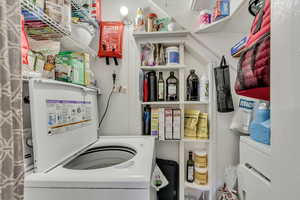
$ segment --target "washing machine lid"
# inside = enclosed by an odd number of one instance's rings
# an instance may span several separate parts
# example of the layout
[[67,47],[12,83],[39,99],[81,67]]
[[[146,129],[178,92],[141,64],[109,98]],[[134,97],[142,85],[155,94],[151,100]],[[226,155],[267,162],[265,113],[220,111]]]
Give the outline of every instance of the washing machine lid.
[[82,150],[97,140],[98,115],[97,98],[97,90],[58,81],[45,79],[31,79],[29,82],[30,102],[34,155],[34,162],[35,172],[41,172],[49,170],[65,160],[67,158]]

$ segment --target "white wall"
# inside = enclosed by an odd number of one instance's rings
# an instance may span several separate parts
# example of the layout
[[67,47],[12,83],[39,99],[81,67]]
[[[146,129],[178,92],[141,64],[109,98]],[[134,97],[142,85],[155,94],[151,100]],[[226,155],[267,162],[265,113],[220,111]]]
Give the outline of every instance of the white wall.
[[[135,109],[137,99],[135,95],[137,94],[136,90],[135,79],[136,67],[134,63],[135,45],[132,36],[131,38],[129,27],[126,27],[124,32],[123,59],[119,59],[119,66],[115,66],[112,59],[110,59],[110,65],[106,66],[104,58],[98,59],[94,62],[92,66],[95,76],[100,88],[102,89],[103,95],[101,95],[100,102],[101,114],[102,116],[107,101],[108,95],[112,87],[112,73],[117,72],[117,83],[128,88],[128,92],[125,94],[113,94],[107,115],[101,127],[101,134],[106,135],[131,135],[138,134],[139,129],[135,126],[135,116],[137,113]],[[129,16],[134,17],[138,7],[147,7],[147,0],[141,0],[137,1],[129,0],[102,0],[103,21],[120,21],[120,12],[119,10],[122,5],[127,6],[129,10]]]
[[300,158],[299,154],[300,150],[299,143],[300,139],[299,128],[299,116],[300,106],[299,102],[300,96],[299,86],[300,62],[300,41],[299,37],[300,33],[300,12],[300,0],[272,0],[272,20],[271,29],[272,33],[271,38],[271,116],[272,125],[271,129],[272,167],[272,199],[276,200],[289,199],[300,199],[300,193],[299,187],[300,183]]

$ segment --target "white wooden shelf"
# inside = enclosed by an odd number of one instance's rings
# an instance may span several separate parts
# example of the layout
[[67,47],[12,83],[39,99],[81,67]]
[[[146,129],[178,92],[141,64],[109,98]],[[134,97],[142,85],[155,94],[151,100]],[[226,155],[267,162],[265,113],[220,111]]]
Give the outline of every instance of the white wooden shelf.
[[210,102],[205,102],[201,101],[203,102],[199,101],[184,101],[184,104],[189,105],[208,105],[209,103]]
[[185,37],[191,32],[187,31],[162,31],[158,32],[134,32],[133,35],[136,39],[143,38],[150,39],[148,38],[153,38],[170,37]]
[[[157,140],[157,151],[160,158],[165,159],[177,160],[179,163],[179,193],[180,195],[179,200],[184,200],[184,195],[187,189],[192,189],[200,191],[209,191],[214,186],[215,180],[214,159],[215,161],[214,140],[214,135],[213,131],[214,129],[215,113],[213,108],[214,98],[212,73],[213,65],[208,65],[209,91],[210,96],[208,102],[196,101],[185,101],[186,83],[186,69],[190,69],[190,66],[186,65],[184,60],[185,56],[185,48],[182,36],[185,36],[190,33],[184,32],[171,33],[165,32],[141,33],[133,33],[138,47],[138,51],[137,55],[141,55],[142,46],[146,43],[159,43],[178,44],[180,51],[180,64],[176,65],[154,66],[141,66],[141,57],[136,55],[136,69],[140,74],[141,70],[146,71],[154,70],[155,71],[163,70],[168,71],[174,70],[176,72],[179,83],[178,85],[179,95],[178,101],[170,101],[144,102],[140,101],[141,106],[143,111],[143,106],[148,105],[159,108],[164,107],[175,107],[181,109],[181,128],[180,132],[181,136],[181,140]],[[185,175],[186,173],[185,168],[187,158],[186,155],[186,151],[192,151],[197,150],[200,146],[204,146],[208,153],[209,159],[208,163],[209,185],[203,186],[186,182]],[[209,116],[210,128],[209,130],[210,140],[201,140],[184,138],[184,110],[192,107],[201,110],[205,105],[205,109]],[[209,200],[213,200],[213,195],[211,191],[209,195]],[[178,147],[178,153],[177,155],[173,155],[176,150]],[[138,87],[142,89],[141,85]],[[143,119],[141,115],[141,122]],[[141,80],[140,83],[143,84]],[[140,90],[141,94],[142,90]],[[176,156],[176,158],[172,157]]]
[[142,102],[142,105],[179,105],[180,103],[180,101],[160,101],[162,102],[159,101],[157,102]]
[[185,184],[185,188],[189,188],[202,191],[209,191],[210,189],[209,185],[199,185],[194,183],[190,183],[186,181]]
[[183,138],[182,141],[188,143],[209,143],[210,141],[211,140],[207,140],[195,139]]
[[157,140],[158,142],[165,143],[178,143],[182,140]]
[[[249,3],[248,2],[247,0],[239,0],[239,1],[233,10],[231,7],[231,13],[230,15],[219,20],[211,23],[212,24],[205,25],[201,27],[196,29],[194,32],[195,33],[206,33],[219,31],[223,26],[224,25],[229,22],[232,18],[236,17],[237,14],[241,9],[245,3]],[[239,23],[243,23],[242,21]]]
[[186,65],[176,64],[172,65],[166,65],[150,66],[140,66],[140,69],[145,70],[174,70],[188,67]]

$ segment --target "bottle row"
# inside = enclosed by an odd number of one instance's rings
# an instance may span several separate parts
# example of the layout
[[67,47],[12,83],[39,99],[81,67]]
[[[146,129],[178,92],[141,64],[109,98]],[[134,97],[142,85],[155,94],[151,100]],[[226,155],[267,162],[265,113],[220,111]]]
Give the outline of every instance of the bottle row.
[[[179,80],[175,75],[175,71],[170,71],[169,77],[165,81],[164,78],[163,72],[158,72],[158,79],[157,74],[154,70],[152,71],[145,71],[143,81],[143,102],[170,101],[179,101]],[[208,102],[209,98],[209,83],[208,79],[206,75],[202,75],[200,80],[195,71],[196,70],[191,70],[189,75],[186,81],[186,101],[195,101]]]
[[151,71],[149,72],[145,72],[144,74],[143,87],[143,101],[145,102],[166,101],[178,101],[179,99],[179,82],[177,78],[175,77],[175,73],[171,70],[170,75],[164,82],[163,73],[164,72],[159,72],[159,78],[157,79],[156,73],[155,71]]
[[155,136],[161,140],[180,140],[181,136],[181,110],[179,109],[161,108],[151,108],[148,104],[144,109],[143,126],[144,132],[143,130],[144,135],[150,135]]
[[186,181],[190,183],[194,183],[198,185],[207,185],[208,183],[208,155],[206,151],[194,151],[196,152],[189,151],[189,157],[187,161],[186,168]]

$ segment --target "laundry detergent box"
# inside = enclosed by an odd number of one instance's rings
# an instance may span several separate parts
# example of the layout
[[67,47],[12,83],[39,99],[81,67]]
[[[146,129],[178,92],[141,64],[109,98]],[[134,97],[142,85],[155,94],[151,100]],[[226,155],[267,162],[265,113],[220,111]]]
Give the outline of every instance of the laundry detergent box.
[[151,111],[151,135],[154,136],[158,137],[159,129],[159,115],[160,109],[158,108],[152,108]]
[[172,109],[165,109],[165,139],[170,140],[174,139],[173,138],[173,114]]
[[181,110],[179,109],[174,109],[173,112],[173,139],[178,140],[181,138],[180,129],[181,131]]
[[56,80],[67,82],[71,82],[72,81],[71,78],[72,66],[70,60],[71,60],[71,56],[72,52],[60,52],[56,57],[55,77]]
[[165,110],[164,108],[160,108],[159,111],[159,140],[165,140]]
[[80,85],[85,85],[85,59],[84,54],[79,52],[72,52],[70,63],[72,66],[72,70],[71,77],[72,83]]

